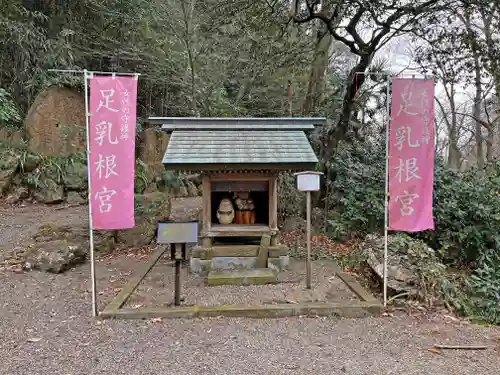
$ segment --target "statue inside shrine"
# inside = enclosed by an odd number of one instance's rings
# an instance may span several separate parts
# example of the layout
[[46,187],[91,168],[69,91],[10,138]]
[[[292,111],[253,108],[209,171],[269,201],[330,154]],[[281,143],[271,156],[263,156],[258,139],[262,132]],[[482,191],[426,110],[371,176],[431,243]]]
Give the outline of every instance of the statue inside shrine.
[[235,212],[231,200],[227,198],[223,198],[220,202],[217,212],[217,218],[220,224],[231,224],[233,221],[235,217]]
[[255,224],[255,217],[256,219],[255,210],[255,206],[254,202],[250,197],[249,192],[239,192],[235,194],[235,204],[237,208],[236,214],[236,218],[235,223],[238,224]]

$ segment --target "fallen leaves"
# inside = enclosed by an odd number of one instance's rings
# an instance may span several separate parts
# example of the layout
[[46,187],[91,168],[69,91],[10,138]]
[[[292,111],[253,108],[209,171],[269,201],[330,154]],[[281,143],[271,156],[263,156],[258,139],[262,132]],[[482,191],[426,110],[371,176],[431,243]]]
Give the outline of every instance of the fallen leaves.
[[[358,241],[352,240],[341,243],[336,241],[325,235],[312,236],[311,240],[312,254],[320,252],[324,257],[329,255],[335,257],[350,253],[358,246]],[[293,231],[291,232],[285,232],[281,233],[281,242],[290,247],[306,249],[306,237],[304,233],[300,231]]]

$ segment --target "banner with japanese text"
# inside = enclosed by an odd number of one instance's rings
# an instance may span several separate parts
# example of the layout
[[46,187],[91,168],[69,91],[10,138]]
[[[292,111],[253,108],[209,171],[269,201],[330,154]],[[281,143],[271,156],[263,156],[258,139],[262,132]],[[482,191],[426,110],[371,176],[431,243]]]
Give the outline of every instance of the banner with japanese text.
[[432,79],[416,79],[392,78],[392,102],[390,115],[389,142],[389,181],[388,230],[415,232],[434,229],[434,222],[432,205],[433,201],[434,168],[435,154],[434,82]]
[[100,76],[96,75],[90,78],[89,126],[90,146],[90,158],[89,162],[90,174],[90,201],[92,212],[93,228],[99,230],[126,229],[135,227],[134,212],[134,178],[135,156],[136,118],[137,78],[133,76]]

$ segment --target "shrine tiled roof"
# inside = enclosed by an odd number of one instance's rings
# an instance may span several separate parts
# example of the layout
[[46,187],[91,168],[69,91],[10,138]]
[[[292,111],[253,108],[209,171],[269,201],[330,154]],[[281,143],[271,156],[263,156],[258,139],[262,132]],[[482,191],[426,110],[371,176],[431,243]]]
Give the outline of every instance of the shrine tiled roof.
[[299,119],[294,123],[286,124],[275,121],[266,122],[259,119],[255,123],[246,119],[228,119],[233,121],[223,121],[198,124],[194,118],[182,123],[164,124],[163,129],[172,133],[163,160],[166,169],[231,169],[244,167],[251,169],[263,168],[282,169],[309,169],[314,167],[318,160],[304,131],[313,130],[315,124],[313,119]]

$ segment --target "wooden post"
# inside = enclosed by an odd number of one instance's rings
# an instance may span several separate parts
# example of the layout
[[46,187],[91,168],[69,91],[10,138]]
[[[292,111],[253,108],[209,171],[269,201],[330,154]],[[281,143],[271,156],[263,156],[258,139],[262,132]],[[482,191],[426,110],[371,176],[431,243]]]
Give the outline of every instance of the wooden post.
[[297,186],[298,190],[306,192],[306,196],[307,204],[306,208],[307,224],[307,248],[306,271],[306,288],[311,290],[312,279],[311,248],[311,191],[320,191],[320,176],[324,173],[313,171],[306,171],[294,174],[297,176]]
[[307,214],[306,212],[307,220],[307,249],[306,270],[306,288],[311,289],[312,280],[311,253],[311,192],[307,190]]
[[183,249],[184,248],[182,244],[175,244],[170,245],[174,248],[173,255],[173,259],[175,264],[175,268],[174,291],[174,305],[176,306],[180,306],[180,299],[181,301],[180,292],[180,275],[181,253]]
[[259,249],[257,256],[257,268],[267,268],[268,265],[269,249],[271,238],[268,234],[264,234],[261,238],[261,241]]
[[277,211],[278,202],[277,181],[277,177],[274,177],[269,180],[268,190],[269,188],[269,226],[271,230],[277,230],[278,226],[277,219],[278,214]]
[[202,232],[204,237],[202,239],[202,245],[205,247],[211,247],[211,239],[208,237],[206,237],[208,233],[211,229],[211,186],[210,177],[207,175],[202,175],[202,201],[203,205],[202,210]]

